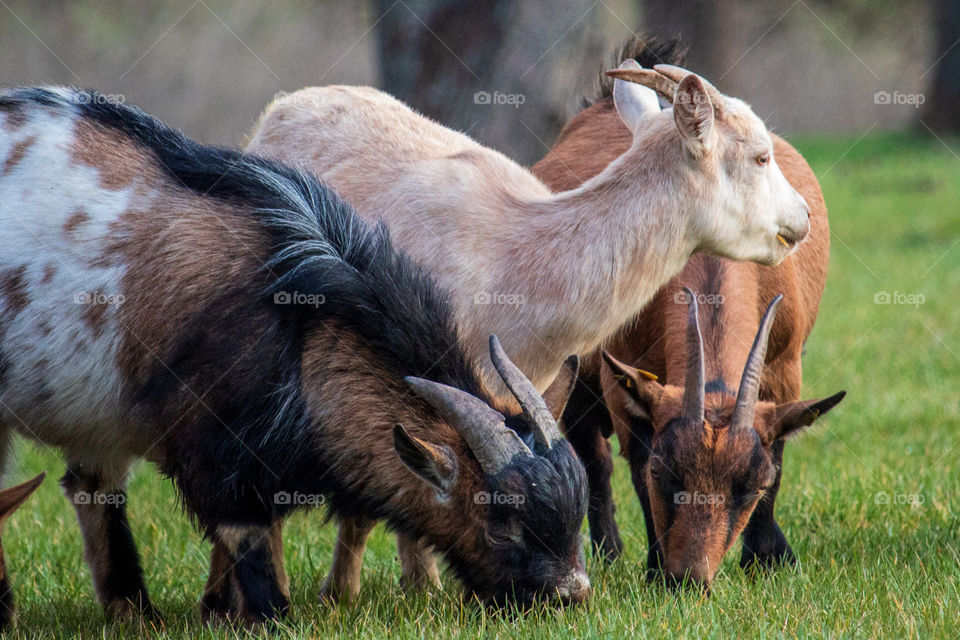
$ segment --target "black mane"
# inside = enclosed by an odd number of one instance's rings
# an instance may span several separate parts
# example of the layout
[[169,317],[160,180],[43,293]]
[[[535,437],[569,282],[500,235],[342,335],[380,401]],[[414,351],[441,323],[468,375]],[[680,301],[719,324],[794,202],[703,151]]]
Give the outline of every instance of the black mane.
[[612,60],[610,65],[600,70],[598,86],[594,98],[584,98],[584,108],[596,103],[613,95],[613,79],[605,75],[604,70],[616,68],[623,61],[629,58],[634,58],[643,68],[651,68],[657,64],[669,64],[679,66],[684,65],[688,49],[679,38],[666,39],[642,34],[634,36],[623,45]]

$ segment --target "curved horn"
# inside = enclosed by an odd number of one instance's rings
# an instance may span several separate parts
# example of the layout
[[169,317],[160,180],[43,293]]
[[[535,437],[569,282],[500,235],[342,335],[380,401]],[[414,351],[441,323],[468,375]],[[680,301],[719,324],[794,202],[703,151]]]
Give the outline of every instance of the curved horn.
[[755,409],[758,397],[761,377],[766,355],[769,335],[775,318],[777,307],[783,298],[782,294],[776,296],[767,307],[756,335],[742,375],[735,407],[731,420],[731,430],[746,427],[752,427]]
[[[726,98],[717,88],[704,78],[696,73],[702,82],[713,107],[717,117],[722,116],[726,102]],[[693,72],[673,65],[663,64],[654,65],[654,70],[667,78],[677,84],[685,77]]]
[[506,385],[521,405],[523,413],[531,424],[535,441],[539,444],[548,448],[552,447],[554,442],[563,437],[546,403],[535,387],[516,365],[507,357],[496,335],[490,335],[490,356],[494,366]]
[[689,301],[686,335],[687,363],[684,385],[683,408],[683,417],[703,423],[705,412],[705,378],[703,345],[698,316],[698,306],[695,295],[689,288],[684,286],[683,290]]
[[452,387],[420,378],[406,376],[405,380],[413,392],[433,407],[464,439],[485,472],[495,475],[504,469],[516,454],[533,455],[514,431],[504,425],[504,416],[473,395]]
[[672,81],[668,78],[654,71],[647,69],[618,69],[605,71],[606,75],[613,78],[635,83],[652,89],[660,95],[671,102],[673,102],[676,92],[677,83]]

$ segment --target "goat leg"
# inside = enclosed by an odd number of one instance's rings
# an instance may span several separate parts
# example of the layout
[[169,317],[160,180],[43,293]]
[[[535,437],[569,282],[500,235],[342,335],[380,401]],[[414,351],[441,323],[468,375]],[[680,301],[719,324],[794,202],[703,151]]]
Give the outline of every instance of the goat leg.
[[367,539],[376,521],[363,518],[341,518],[336,541],[331,568],[320,589],[319,598],[321,602],[353,601],[359,595],[362,561]]
[[283,617],[289,609],[289,601],[282,587],[282,581],[272,557],[273,549],[270,537],[274,527],[229,525],[216,527],[216,537],[227,553],[227,559],[232,565],[230,569],[232,581],[237,591],[236,598],[239,605],[238,617],[248,624],[256,624]]
[[745,569],[756,566],[765,569],[775,569],[784,565],[792,565],[796,563],[796,557],[774,517],[775,502],[781,483],[784,441],[777,441],[771,447],[771,458],[777,470],[775,482],[768,492],[756,507],[742,535],[743,543],[740,566]]
[[109,469],[73,461],[60,481],[65,494],[75,508],[84,543],[85,557],[90,568],[98,600],[110,616],[123,619],[141,616],[159,620],[159,615],[149,599],[136,547],[126,513],[126,494],[123,488],[124,477],[128,467],[126,463],[111,465]]
[[562,422],[566,437],[578,455],[586,471],[589,492],[588,519],[593,547],[602,558],[608,562],[615,560],[621,554],[623,547],[614,516],[616,511],[612,496],[611,483],[613,461],[609,439],[604,435],[612,432],[609,413],[602,401],[598,400],[602,393],[598,387],[592,389],[589,381],[582,377],[577,380],[563,416]]
[[435,588],[439,589],[441,585],[438,566],[430,545],[423,541],[398,533],[397,538],[398,553],[401,563],[401,581],[405,590],[412,592],[426,591]]

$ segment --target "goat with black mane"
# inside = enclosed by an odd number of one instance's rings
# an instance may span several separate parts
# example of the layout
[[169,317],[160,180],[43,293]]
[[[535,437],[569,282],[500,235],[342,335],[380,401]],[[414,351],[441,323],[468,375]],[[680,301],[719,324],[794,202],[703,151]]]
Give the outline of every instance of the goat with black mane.
[[[439,550],[468,589],[486,601],[583,600],[589,592],[578,531],[586,508],[585,472],[555,423],[576,372],[575,359],[545,401],[507,358],[494,337],[490,354],[520,406],[492,397],[462,347],[448,301],[427,276],[393,248],[385,228],[365,225],[350,207],[317,180],[269,160],[197,144],[135,108],[110,103],[97,94],[60,88],[0,92],[0,337],[0,421],[5,439],[12,430],[62,449],[69,467],[61,483],[76,509],[98,597],[111,613],[152,612],[122,497],[126,472],[134,459],[150,459],[175,482],[184,505],[213,544],[213,568],[203,602],[207,613],[237,613],[248,622],[277,617],[288,609],[288,584],[270,528],[308,496],[321,496],[339,516],[384,519],[396,530],[425,540]],[[507,502],[482,500],[484,494],[514,496]]]

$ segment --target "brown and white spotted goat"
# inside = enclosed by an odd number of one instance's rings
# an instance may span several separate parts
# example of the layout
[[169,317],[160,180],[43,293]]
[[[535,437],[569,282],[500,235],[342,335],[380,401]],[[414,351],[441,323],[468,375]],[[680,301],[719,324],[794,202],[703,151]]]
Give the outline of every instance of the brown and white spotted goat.
[[198,145],[137,109],[109,103],[97,95],[68,89],[24,89],[0,94],[0,358],[1,426],[62,449],[69,465],[62,485],[76,508],[98,597],[113,613],[152,612],[125,510],[124,477],[133,459],[147,458],[174,480],[184,504],[214,544],[213,568],[204,601],[206,613],[238,612],[247,622],[277,617],[288,609],[288,584],[267,532],[278,520],[301,504],[325,501],[338,516],[383,519],[396,530],[425,540],[439,550],[468,589],[485,601],[528,603],[538,597],[578,602],[588,595],[579,531],[586,505],[584,471],[550,415],[561,411],[577,368],[570,362],[564,381],[542,399],[491,338],[491,356],[523,410],[505,419],[506,406],[491,396],[460,343],[449,303],[427,276],[394,249],[384,228],[365,225],[348,205],[316,180],[269,160]]

